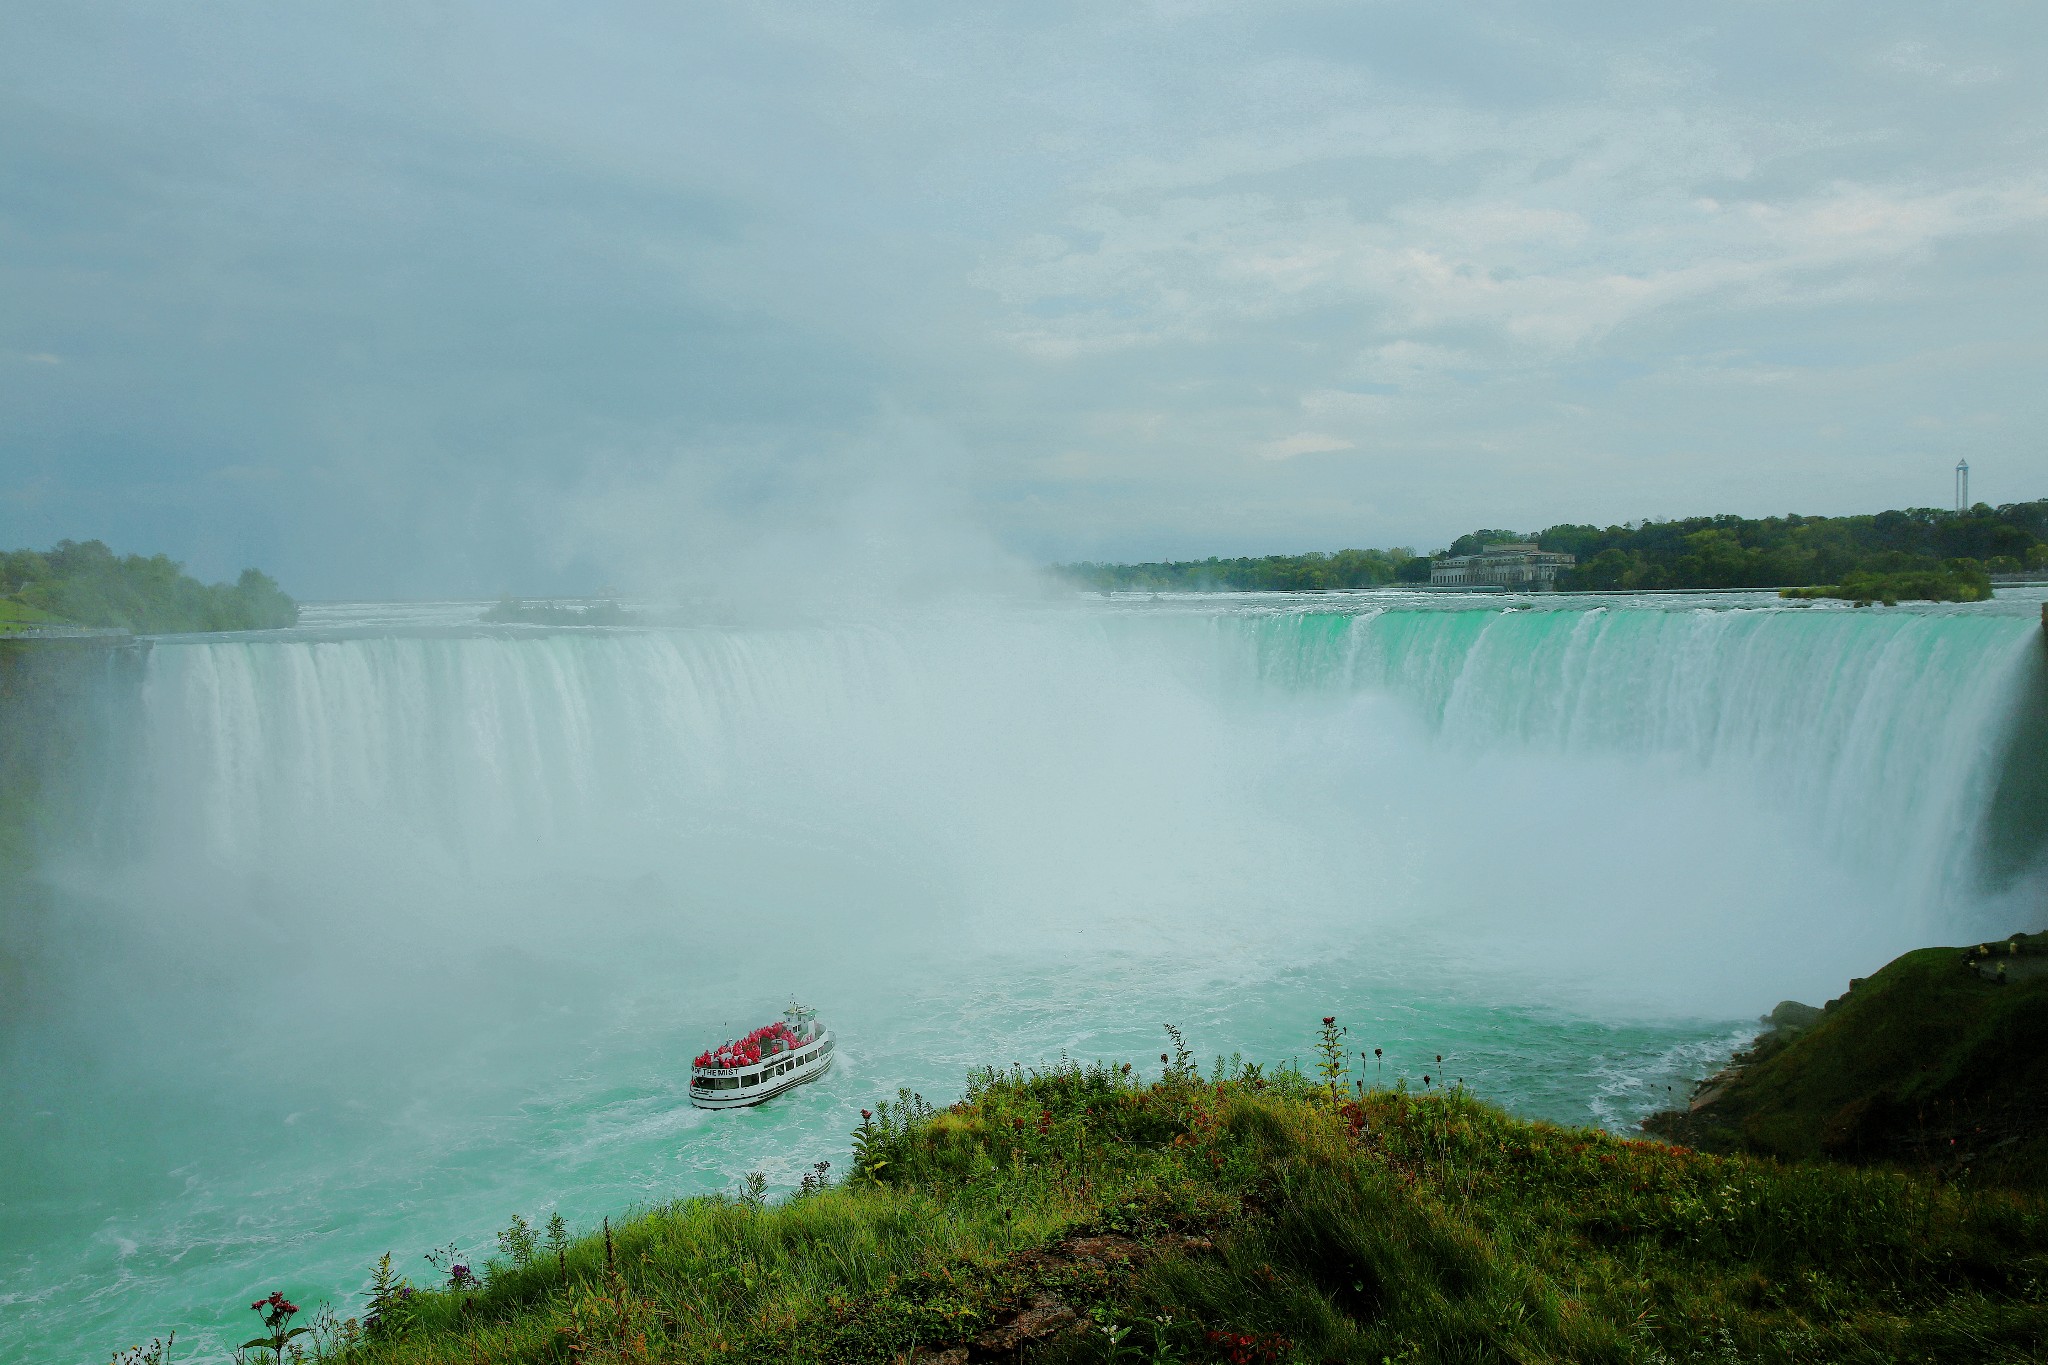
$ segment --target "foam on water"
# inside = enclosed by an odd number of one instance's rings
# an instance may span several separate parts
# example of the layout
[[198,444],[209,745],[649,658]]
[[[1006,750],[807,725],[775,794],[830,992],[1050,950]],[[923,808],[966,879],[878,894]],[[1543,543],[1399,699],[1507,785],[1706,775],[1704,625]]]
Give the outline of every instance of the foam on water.
[[[1500,604],[1365,595],[1312,601],[1228,598],[898,616],[769,630],[553,631],[474,629],[475,606],[316,612],[286,637],[158,641],[140,697],[142,752],[106,785],[102,819],[44,869],[54,896],[35,1005],[13,1023],[0,1064],[20,1102],[0,1122],[0,1358],[95,1351],[178,1325],[181,1343],[234,1340],[236,1306],[275,1286],[312,1301],[355,1292],[372,1257],[457,1240],[480,1250],[509,1214],[560,1204],[574,1222],[763,1172],[785,1185],[821,1156],[841,1161],[857,1108],[904,1083],[942,1097],[970,1066],[1068,1055],[1146,1058],[1170,1018],[1204,1051],[1300,1056],[1316,1016],[1336,1010],[1394,1075],[1439,1071],[1523,1112],[1626,1128],[1739,1042],[1742,1022],[1787,996],[1823,997],[1908,945],[2005,931],[2038,893],[2037,870],[1980,856],[2042,649],[2031,606],[1916,611],[1781,610],[1758,600]],[[778,1010],[791,992],[820,1005],[847,1040],[832,1077],[758,1110],[710,1116],[686,1106],[687,1057]]]

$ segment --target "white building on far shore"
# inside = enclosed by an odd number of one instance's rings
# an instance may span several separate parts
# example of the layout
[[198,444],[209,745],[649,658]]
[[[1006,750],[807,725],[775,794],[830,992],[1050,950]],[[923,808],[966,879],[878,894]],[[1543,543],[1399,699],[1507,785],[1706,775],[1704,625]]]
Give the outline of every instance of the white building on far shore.
[[1576,561],[1572,554],[1544,551],[1534,541],[1489,545],[1481,554],[1441,557],[1431,562],[1431,586],[1489,586],[1538,591],[1553,590],[1558,570],[1572,567]]

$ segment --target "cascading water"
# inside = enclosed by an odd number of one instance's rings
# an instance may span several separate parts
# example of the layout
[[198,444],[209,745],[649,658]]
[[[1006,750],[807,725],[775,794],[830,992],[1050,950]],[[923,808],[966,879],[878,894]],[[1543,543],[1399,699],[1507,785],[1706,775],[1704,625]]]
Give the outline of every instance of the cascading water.
[[2016,697],[2041,667],[2041,633],[2025,615],[1940,611],[1865,613],[1841,610],[1719,610],[1679,609],[1364,612],[1338,622],[1306,616],[1262,623],[1276,637],[1261,672],[1296,686],[1335,686],[1399,696],[1413,704],[1444,743],[1467,754],[1619,755],[1730,776],[1750,787],[1750,797],[1791,819],[1842,863],[1879,867],[1924,911],[1919,930],[1955,932],[1985,897],[1980,855],[1987,813],[2012,736]]
[[[1372,596],[1314,600],[1222,599],[900,617],[777,631],[530,632],[330,625],[288,637],[157,641],[139,693],[139,751],[106,781],[93,827],[47,856],[48,922],[33,1006],[12,1013],[1,1064],[22,1103],[0,1122],[0,1358],[94,1350],[177,1324],[185,1340],[231,1340],[233,1306],[271,1288],[343,1300],[376,1253],[464,1240],[558,1202],[573,1221],[838,1154],[859,1103],[906,1083],[942,1095],[969,1066],[1058,1055],[1145,1057],[1169,1018],[1206,1049],[1299,1056],[1315,1016],[1335,1010],[1400,1073],[1445,1067],[1499,1102],[1568,1121],[1628,1124],[1741,1038],[1741,1021],[1787,995],[1825,995],[1904,948],[2037,920],[2039,831],[2009,795],[2043,658],[2033,605],[1875,613],[1731,603],[1502,604]],[[705,1116],[684,1102],[689,1055],[778,1011],[792,991],[821,1007],[847,1043],[833,1078],[759,1110]]]

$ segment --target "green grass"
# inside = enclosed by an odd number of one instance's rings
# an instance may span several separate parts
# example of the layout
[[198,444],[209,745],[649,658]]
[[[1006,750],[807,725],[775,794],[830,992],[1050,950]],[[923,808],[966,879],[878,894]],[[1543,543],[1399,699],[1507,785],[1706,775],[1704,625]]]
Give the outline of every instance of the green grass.
[[936,1114],[910,1096],[861,1128],[851,1180],[777,1205],[719,1196],[664,1205],[525,1265],[493,1264],[476,1290],[423,1292],[391,1311],[368,1337],[332,1325],[312,1341],[358,1365],[495,1362],[896,1361],[982,1344],[973,1358],[995,1358],[992,1333],[1027,1307],[1064,1326],[1033,1343],[1024,1358],[1076,1362],[1127,1360],[1365,1362],[2040,1360],[2048,1350],[2048,1205],[2030,1192],[1968,1188],[1905,1172],[1712,1154],[1515,1119],[1463,1093],[1357,1092],[1237,1066],[1204,1080],[1182,1066],[1148,1085],[1121,1069],[1064,1067],[1047,1072],[982,1072],[961,1102]]
[[1928,948],[1903,955],[1832,1003],[1819,1021],[1784,1047],[1765,1050],[1737,1073],[1708,1108],[1666,1126],[1671,1135],[1697,1145],[1795,1158],[1828,1156],[1935,1168],[1953,1178],[2043,1188],[2048,1179],[2048,976],[2002,983],[1987,979],[1966,962],[1961,948]]
[[61,617],[8,596],[0,596],[0,633],[27,628],[68,625],[73,623]]

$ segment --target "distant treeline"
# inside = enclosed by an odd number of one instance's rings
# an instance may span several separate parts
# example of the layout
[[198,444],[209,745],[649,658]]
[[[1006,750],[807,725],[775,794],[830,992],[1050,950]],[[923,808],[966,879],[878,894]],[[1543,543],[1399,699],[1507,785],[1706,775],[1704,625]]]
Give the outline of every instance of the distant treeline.
[[1247,558],[1129,564],[1079,563],[1056,566],[1057,573],[1098,591],[1305,591],[1368,587],[1400,581],[1428,582],[1430,560],[1404,547],[1387,550],[1359,549]]
[[65,540],[49,551],[21,550],[0,553],[0,631],[12,626],[66,625],[127,629],[145,634],[277,628],[296,624],[299,608],[264,572],[247,568],[235,583],[207,585],[185,573],[181,565],[165,556],[116,556],[103,542]]
[[[1535,535],[1543,549],[1575,554],[1579,564],[1557,578],[1560,589],[1767,588],[1841,583],[1852,576],[1926,574],[1949,569],[1994,574],[2048,569],[2048,499],[1993,507],[1981,503],[1963,513],[1925,508],[1846,517],[1783,516],[1753,520],[1727,515],[1623,526],[1558,525]],[[1477,552],[1481,540],[1520,538],[1489,531],[1461,538],[1453,553]]]
[[[1980,504],[1963,513],[1923,508],[1847,517],[1787,516],[1753,520],[1727,515],[1609,526],[1562,524],[1537,532],[1482,529],[1461,537],[1436,556],[1476,554],[1492,543],[1533,540],[1545,550],[1574,554],[1579,564],[1558,576],[1557,587],[1569,590],[1717,588],[1773,588],[1841,583],[1850,578],[1959,572],[1972,575],[2048,570],[2048,499],[1993,507]],[[1429,581],[1431,557],[1401,548],[1137,564],[1074,563],[1055,567],[1063,576],[1098,591],[1323,590]]]

